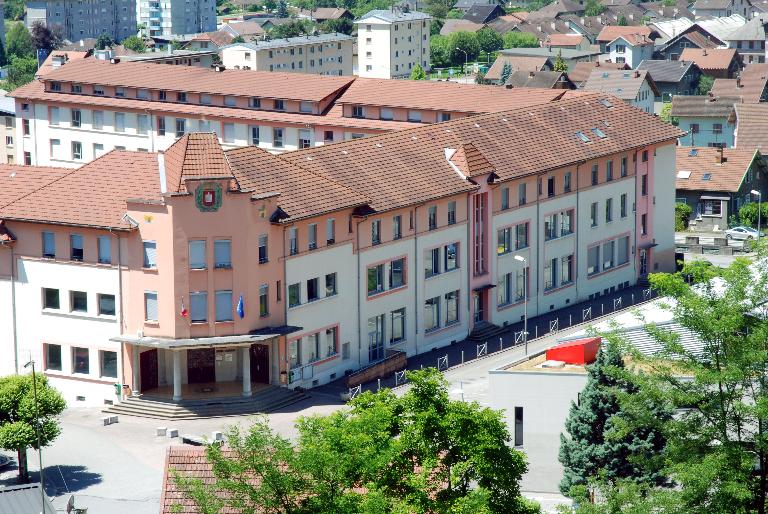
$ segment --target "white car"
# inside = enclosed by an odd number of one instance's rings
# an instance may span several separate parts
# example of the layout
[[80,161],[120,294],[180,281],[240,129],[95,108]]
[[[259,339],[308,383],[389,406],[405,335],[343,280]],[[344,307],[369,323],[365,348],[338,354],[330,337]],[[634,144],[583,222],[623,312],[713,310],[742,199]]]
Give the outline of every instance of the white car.
[[728,239],[739,240],[743,240],[756,239],[758,236],[758,231],[754,228],[742,226],[738,226],[731,229],[725,231],[726,237]]

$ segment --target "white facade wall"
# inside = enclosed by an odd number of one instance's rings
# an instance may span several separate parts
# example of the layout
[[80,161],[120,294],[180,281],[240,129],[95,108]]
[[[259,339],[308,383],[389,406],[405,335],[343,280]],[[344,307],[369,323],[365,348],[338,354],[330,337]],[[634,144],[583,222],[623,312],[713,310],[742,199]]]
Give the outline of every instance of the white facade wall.
[[13,331],[13,321],[12,317],[13,307],[12,284],[10,278],[3,277],[0,281],[0,310],[3,314],[3,322],[0,326],[0,376],[5,376],[15,373],[15,359]]
[[654,102],[655,94],[653,90],[646,79],[641,87],[636,97],[633,101],[629,102],[632,106],[636,107],[645,112],[651,114],[654,112]]
[[352,75],[353,65],[353,38],[336,41],[320,41],[316,42],[309,40],[305,43],[300,43],[274,48],[265,47],[261,49],[244,45],[224,47],[221,51],[223,65],[229,69],[247,69],[259,71],[274,71],[298,73],[306,73],[337,76],[342,75],[347,76]]
[[[675,164],[675,145],[668,145],[657,148],[654,163],[652,180],[653,186],[653,207],[652,226],[655,244],[658,245],[654,249],[655,255],[653,272],[675,272],[675,253],[674,226],[669,220],[674,219],[676,169]],[[659,265],[658,269],[654,268]]]
[[[19,359],[22,365],[30,357],[35,360],[38,370],[42,370],[46,361],[43,351],[45,344],[61,345],[61,371],[45,369],[51,384],[61,391],[68,405],[104,406],[105,401],[117,401],[114,384],[122,382],[120,375],[122,367],[120,345],[109,340],[119,334],[118,320],[119,316],[118,273],[116,267],[83,263],[68,263],[27,258],[17,258],[18,276],[16,287],[17,323]],[[101,376],[101,351],[117,352],[117,377]],[[73,347],[88,348],[89,360],[88,373],[74,373]],[[115,316],[98,315],[98,294],[115,295]],[[87,293],[87,313],[72,312],[70,306],[70,291],[83,291]],[[43,288],[59,289],[60,310],[43,308]]]
[[430,70],[430,19],[421,20],[389,22],[373,17],[357,21],[358,29],[358,73],[360,77],[386,78],[405,77],[409,76],[414,66],[419,63],[426,70]]

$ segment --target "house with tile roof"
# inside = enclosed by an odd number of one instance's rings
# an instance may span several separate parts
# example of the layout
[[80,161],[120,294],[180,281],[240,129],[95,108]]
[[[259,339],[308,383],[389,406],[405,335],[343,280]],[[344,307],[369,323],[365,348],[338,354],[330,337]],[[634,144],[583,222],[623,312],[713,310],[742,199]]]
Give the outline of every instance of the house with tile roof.
[[464,14],[463,19],[469,21],[479,24],[487,24],[499,17],[505,15],[505,11],[500,5],[496,4],[482,5],[484,4],[474,4]]
[[611,61],[619,64],[625,63],[631,68],[636,68],[641,61],[651,59],[653,55],[654,47],[653,41],[644,35],[635,34],[633,35],[622,35],[607,43],[606,47],[606,51]]
[[737,50],[746,64],[753,63],[766,63],[766,34],[764,26],[768,21],[768,13],[757,14],[743,26],[729,35],[726,41],[729,47]]
[[648,70],[612,70],[601,67],[593,69],[583,86],[584,90],[597,91],[616,96],[625,102],[647,113],[654,113],[654,98],[660,96],[660,92],[656,86]]
[[529,21],[536,20],[547,20],[554,19],[561,15],[570,13],[577,14],[584,14],[584,7],[582,4],[569,0],[557,0],[535,11],[530,12],[528,18]]
[[593,62],[588,61],[575,63],[573,67],[569,70],[568,75],[569,79],[578,87],[582,87],[594,69],[601,69],[605,68],[611,70],[626,70],[630,69],[626,63],[601,62],[597,60]]
[[500,81],[505,65],[509,65],[510,71],[521,71],[525,72],[550,71],[553,69],[553,61],[548,57],[507,56],[502,54],[498,54],[496,59],[486,73],[485,80],[495,84]]
[[683,51],[689,48],[696,49],[707,50],[707,51],[721,47],[725,47],[725,44],[720,42],[707,33],[697,25],[692,25],[690,28],[665,41],[663,44],[657,44],[655,52],[655,58],[673,61],[679,60]]
[[640,70],[647,70],[651,75],[661,95],[656,97],[656,101],[670,102],[674,95],[691,95],[696,94],[698,86],[699,80],[702,74],[695,63],[686,61],[648,60],[643,60],[636,68]]
[[712,94],[703,96],[697,95],[692,96],[676,95],[672,97],[672,106],[670,115],[675,119],[679,128],[685,132],[685,136],[679,138],[679,144],[683,146],[712,147],[720,147],[731,148],[735,145],[734,136],[736,125],[732,118],[735,105],[740,103],[740,99],[735,97],[721,97]]
[[729,17],[736,13],[747,19],[751,13],[751,6],[749,0],[697,0],[693,5],[692,9],[697,19],[707,17],[713,18],[724,17]]
[[703,74],[717,79],[722,78],[729,79],[735,77],[738,72],[741,68],[741,58],[735,49],[719,48],[696,48],[688,47],[683,50],[679,57],[679,60],[694,62],[699,68]]
[[[13,321],[20,330],[16,337],[2,332],[0,367],[11,368],[30,352],[69,400],[92,405],[121,401],[121,409],[145,409],[148,398],[181,410],[183,399],[260,398],[299,387],[308,388],[343,377],[347,371],[378,363],[394,351],[413,356],[464,338],[470,333],[518,322],[525,308],[532,316],[634,284],[650,272],[674,270],[674,237],[670,223],[674,201],[674,148],[681,131],[606,94],[580,92],[553,103],[523,106],[299,151],[274,155],[254,146],[224,150],[215,133],[185,134],[163,152],[113,151],[77,169],[7,166],[0,172],[0,185],[6,193],[0,211],[6,237],[0,247],[0,301],[7,302],[13,288],[18,306]],[[116,381],[126,384],[125,394],[115,395]],[[515,256],[525,257],[529,268],[524,270]],[[10,248],[17,264],[10,268]]]
[[725,229],[728,225],[730,217],[737,214],[741,206],[752,201],[751,190],[757,190],[764,194],[768,192],[768,170],[758,151],[754,149],[697,147],[678,147],[676,159],[676,201],[685,203],[693,209],[692,219],[701,230]]
[[753,63],[744,68],[734,79],[719,78],[714,81],[711,92],[717,96],[723,96],[740,97],[744,103],[753,103],[764,102],[768,100],[768,63],[759,64]]
[[761,151],[761,155],[768,152],[768,103],[736,103],[730,120],[735,123],[734,144],[735,148],[750,149],[757,149]]
[[542,46],[554,49],[562,49],[585,50],[590,49],[590,43],[588,39],[582,35],[578,34],[550,34],[542,42]]
[[463,19],[446,19],[440,30],[440,35],[445,36],[449,35],[455,32],[471,32],[475,33],[484,28],[486,25]]
[[354,19],[354,15],[346,8],[332,7],[317,7],[311,10],[305,9],[299,9],[298,14],[299,18],[309,19],[318,23],[322,23],[329,20],[347,19],[351,21]]
[[549,71],[541,71],[537,72],[531,71],[527,72],[523,71],[513,71],[503,85],[507,88],[542,88],[564,90],[576,89],[576,85],[570,81],[567,74],[563,72]]
[[623,36],[638,39],[644,38],[650,40],[654,34],[651,28],[644,26],[632,26],[610,25],[606,25],[600,31],[596,39],[596,43],[600,44],[601,53],[607,53],[609,44],[618,38]]

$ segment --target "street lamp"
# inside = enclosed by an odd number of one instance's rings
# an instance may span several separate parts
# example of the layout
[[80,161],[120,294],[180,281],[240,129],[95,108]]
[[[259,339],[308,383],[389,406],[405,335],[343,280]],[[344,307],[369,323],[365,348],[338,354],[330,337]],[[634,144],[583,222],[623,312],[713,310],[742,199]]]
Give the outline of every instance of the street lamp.
[[755,190],[751,190],[751,194],[758,196],[758,224],[757,247],[757,251],[759,255],[760,249],[761,225],[761,201],[762,195],[760,191]]
[[527,325],[528,318],[527,313],[527,305],[528,301],[527,294],[528,289],[527,278],[527,262],[525,258],[519,255],[515,255],[514,259],[519,262],[523,263],[524,267],[523,268],[524,296],[524,332],[523,330],[525,349],[525,355],[529,354],[528,353],[527,334],[528,336]]
[[466,69],[468,61],[468,53],[460,48],[456,47],[456,51],[457,50],[464,53],[465,57],[465,64],[463,69],[463,73],[466,74]]
[[39,410],[37,396],[36,378],[35,369],[35,360],[31,360],[24,365],[24,369],[31,366],[33,383],[33,396],[35,407],[35,426],[38,448],[39,465],[40,481],[40,485],[42,508],[41,512],[46,512],[46,504],[44,486],[44,473],[42,461],[42,451],[40,433],[39,414]]

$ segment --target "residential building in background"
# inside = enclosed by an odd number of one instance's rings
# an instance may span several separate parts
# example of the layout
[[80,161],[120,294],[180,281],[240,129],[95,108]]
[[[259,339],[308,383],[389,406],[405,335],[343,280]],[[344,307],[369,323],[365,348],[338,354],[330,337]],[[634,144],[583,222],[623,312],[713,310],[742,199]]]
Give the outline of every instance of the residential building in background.
[[636,68],[641,61],[652,59],[654,48],[654,42],[645,35],[631,34],[633,35],[621,35],[609,42],[606,46],[606,51],[611,62],[619,64],[625,63],[631,68]]
[[0,156],[0,162],[5,163],[12,164],[16,162],[15,140],[16,135],[15,122],[15,103],[14,99],[8,96],[6,91],[0,90],[0,140],[4,145],[4,151]]
[[649,72],[653,78],[653,80],[659,91],[660,95],[656,97],[656,102],[670,102],[675,95],[692,95],[696,94],[700,78],[702,74],[697,65],[693,62],[681,61],[653,60],[643,60],[637,67],[638,70],[645,70]]
[[334,33],[261,41],[253,41],[249,43],[239,43],[223,47],[220,51],[222,64],[228,68],[262,71],[269,71],[344,76],[352,75],[353,61],[353,44],[356,38],[343,34]]
[[699,96],[690,96],[674,95],[672,99],[672,106],[670,115],[676,119],[679,128],[685,132],[684,136],[680,138],[679,144],[683,146],[710,147],[733,147],[735,142],[734,137],[735,130],[734,105],[741,102],[738,98],[709,95]]
[[743,26],[729,35],[727,39],[728,47],[737,50],[745,64],[754,63],[766,63],[766,34],[764,26],[768,21],[768,14],[763,13],[756,15]]
[[393,7],[393,10],[372,10],[355,21],[358,32],[358,75],[362,77],[379,78],[385,79],[410,76],[414,66],[420,65],[428,72],[430,68],[430,33],[431,19],[429,15],[421,12],[413,11],[405,12]]
[[654,99],[661,95],[653,80],[648,70],[616,70],[603,67],[595,67],[583,86],[585,90],[598,91],[616,96],[626,102],[648,113],[654,113]]
[[187,0],[183,2],[166,0],[136,0],[136,21],[143,26],[142,32],[149,37],[199,33],[215,31],[217,25],[215,0]]
[[59,27],[62,32],[62,37],[71,41],[76,41],[86,38],[98,38],[101,34],[105,34],[114,40],[120,41],[137,33],[137,27],[136,0],[34,0],[26,2],[26,13],[25,22],[28,29],[38,20],[50,28]]

